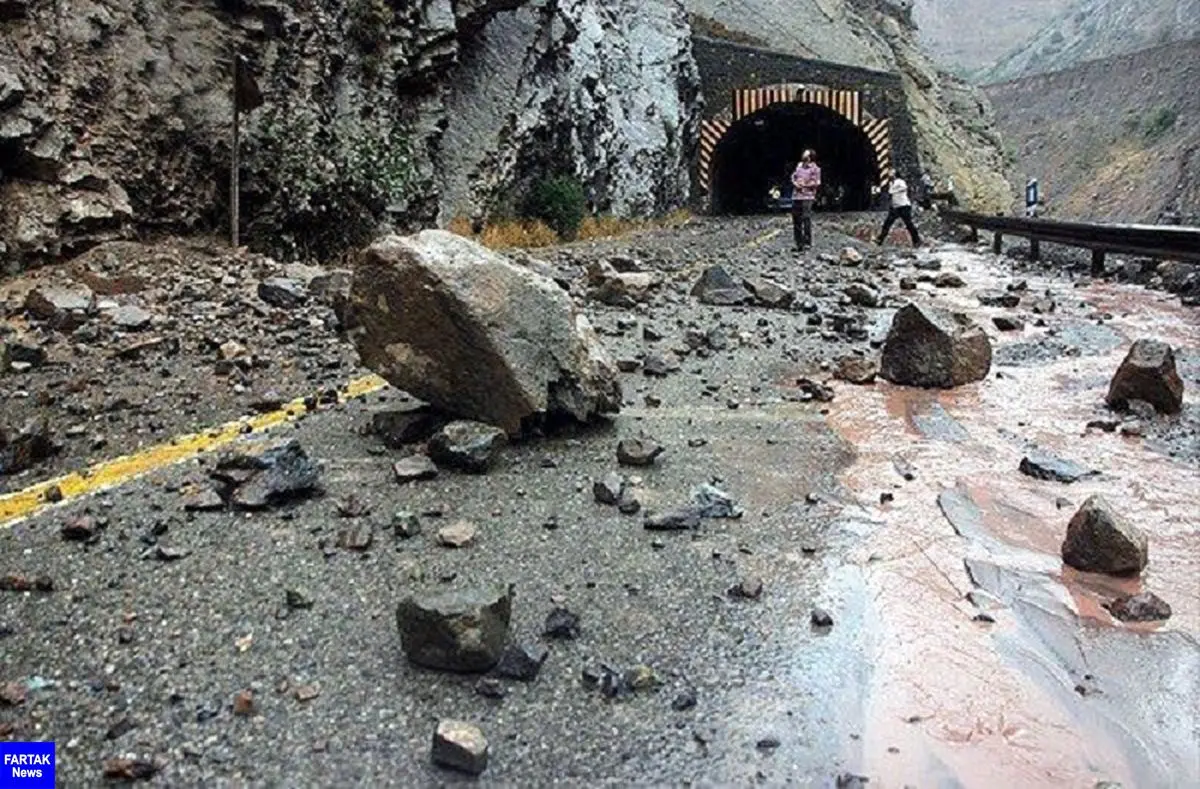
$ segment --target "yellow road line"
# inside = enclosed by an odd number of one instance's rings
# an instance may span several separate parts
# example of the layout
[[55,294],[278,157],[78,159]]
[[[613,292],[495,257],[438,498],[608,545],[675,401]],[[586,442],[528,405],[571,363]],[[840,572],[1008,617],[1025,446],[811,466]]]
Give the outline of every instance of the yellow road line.
[[[51,503],[46,500],[46,492],[56,486],[65,501],[125,483],[133,478],[164,467],[191,459],[229,444],[249,432],[257,433],[297,419],[307,411],[301,397],[270,413],[240,419],[200,433],[181,436],[134,454],[99,463],[80,473],[74,473],[37,484],[17,492],[0,496],[0,529],[31,515]],[[379,390],[387,385],[386,381],[374,374],[352,380],[339,393],[342,400],[363,396]]]
[[761,245],[771,240],[780,235],[783,231],[783,229],[776,229],[762,234],[749,242],[745,246],[748,248],[753,248]]

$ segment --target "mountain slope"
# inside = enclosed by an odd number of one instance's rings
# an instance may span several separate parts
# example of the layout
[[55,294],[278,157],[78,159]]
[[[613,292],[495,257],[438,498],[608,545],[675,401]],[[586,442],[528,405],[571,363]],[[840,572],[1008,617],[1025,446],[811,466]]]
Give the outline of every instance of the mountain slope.
[[913,14],[919,28],[919,39],[939,63],[959,73],[969,73],[992,67],[997,61],[1027,43],[1074,4],[1075,0],[1011,0],[1002,4],[991,0],[915,0]]
[[1187,222],[1200,223],[1200,94],[1195,87],[1200,81],[1200,39],[1078,65],[1071,69],[988,86],[986,90],[992,102],[1012,160],[1012,194],[1017,196],[1027,174],[1039,177],[1052,216],[1089,219],[1154,222],[1164,213],[1181,214]]

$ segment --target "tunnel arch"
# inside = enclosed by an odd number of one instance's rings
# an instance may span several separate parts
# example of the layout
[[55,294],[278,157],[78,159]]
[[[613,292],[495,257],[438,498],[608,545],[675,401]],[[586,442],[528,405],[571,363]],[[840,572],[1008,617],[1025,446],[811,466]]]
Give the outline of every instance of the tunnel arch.
[[816,151],[823,182],[816,204],[818,210],[869,210],[873,201],[872,188],[880,182],[879,167],[870,140],[862,130],[841,114],[826,106],[803,102],[772,103],[730,125],[715,148],[712,163],[710,206],[713,213],[736,214],[762,212],[770,188],[776,187],[785,193],[790,189],[790,176],[805,149]]
[[711,213],[741,213],[763,211],[770,187],[790,192],[790,174],[805,147],[816,149],[823,172],[824,187],[818,197],[818,209],[862,210],[872,206],[872,187],[881,185],[892,175],[890,121],[872,117],[862,106],[860,93],[788,83],[733,91],[731,108],[721,116],[701,122],[699,185]]

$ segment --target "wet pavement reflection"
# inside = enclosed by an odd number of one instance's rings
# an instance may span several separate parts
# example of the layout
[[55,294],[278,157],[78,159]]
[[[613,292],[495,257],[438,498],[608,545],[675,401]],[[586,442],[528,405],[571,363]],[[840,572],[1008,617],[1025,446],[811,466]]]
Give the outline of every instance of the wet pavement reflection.
[[[859,506],[847,512],[869,531],[850,555],[870,603],[861,645],[872,667],[863,736],[863,771],[881,786],[1092,787],[1102,780],[1147,787],[1200,786],[1197,702],[1200,695],[1200,514],[1196,506],[1200,472],[1194,463],[1152,451],[1139,439],[1084,429],[1088,421],[1102,416],[1106,385],[1134,338],[1157,337],[1183,348],[1186,360],[1200,342],[1197,313],[1136,287],[1100,284],[1077,289],[1064,280],[1028,276],[1030,292],[1052,291],[1061,308],[1011,339],[991,327],[990,316],[1004,311],[979,306],[972,293],[1003,286],[1009,278],[1003,261],[953,249],[938,251],[944,268],[958,271],[969,286],[957,292],[919,291],[914,299],[970,313],[990,333],[997,356],[987,381],[951,391],[921,391],[880,382],[863,388],[839,383],[829,423],[859,454],[840,481]],[[1086,497],[1099,492],[1150,535],[1150,565],[1139,579],[1109,579],[1064,568],[1058,554],[1068,521]],[[1167,622],[1135,625],[1116,622],[1101,604],[1145,588],[1168,600],[1174,613]],[[1033,446],[1100,472],[1073,484],[1034,480],[1017,471],[1021,459]]]

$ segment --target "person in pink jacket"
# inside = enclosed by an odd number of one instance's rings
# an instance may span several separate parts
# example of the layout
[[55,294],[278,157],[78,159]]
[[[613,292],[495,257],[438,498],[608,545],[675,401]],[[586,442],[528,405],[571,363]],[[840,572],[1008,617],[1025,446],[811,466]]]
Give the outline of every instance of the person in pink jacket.
[[792,211],[794,238],[797,251],[804,251],[812,246],[812,219],[814,202],[821,183],[821,169],[815,162],[815,153],[811,150],[805,150],[799,163],[792,176],[793,192]]

